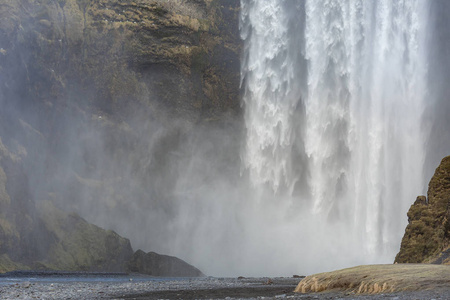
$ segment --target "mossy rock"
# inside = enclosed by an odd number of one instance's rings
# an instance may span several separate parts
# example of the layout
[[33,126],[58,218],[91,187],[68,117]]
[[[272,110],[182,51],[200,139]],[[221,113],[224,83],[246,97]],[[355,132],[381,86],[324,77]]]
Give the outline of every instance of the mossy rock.
[[450,156],[444,158],[437,169],[429,184],[428,193],[428,197],[423,196],[419,196],[410,208],[408,212],[408,223],[401,244],[400,250],[395,259],[395,262],[402,263],[429,263],[450,264],[447,253],[450,243]]

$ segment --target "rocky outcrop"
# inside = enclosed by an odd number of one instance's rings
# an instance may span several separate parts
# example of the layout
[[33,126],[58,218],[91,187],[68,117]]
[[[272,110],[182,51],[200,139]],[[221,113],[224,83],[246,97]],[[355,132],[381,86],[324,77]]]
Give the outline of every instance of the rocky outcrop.
[[152,276],[177,277],[199,277],[204,275],[201,271],[180,259],[172,256],[162,255],[152,252],[146,253],[141,250],[135,252],[128,265],[129,271],[134,272],[151,275]]
[[122,237],[110,230],[105,230],[87,222],[79,216],[75,214],[68,214],[56,208],[49,202],[44,202],[39,209],[42,221],[44,226],[51,238],[48,242],[48,252],[40,261],[34,262],[33,269],[50,269],[55,270],[80,271],[122,272],[126,270],[127,263],[133,255],[133,251],[129,240]]
[[425,263],[450,264],[450,156],[443,159],[436,171],[429,184],[427,197],[420,195],[408,211],[408,223],[401,244],[400,250],[395,259],[396,263]]

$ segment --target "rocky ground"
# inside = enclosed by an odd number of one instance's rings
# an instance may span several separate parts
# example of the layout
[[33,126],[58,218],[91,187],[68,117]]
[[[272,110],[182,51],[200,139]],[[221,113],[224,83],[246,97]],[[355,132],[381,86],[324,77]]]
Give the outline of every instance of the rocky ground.
[[44,280],[16,281],[0,280],[0,299],[7,299],[278,299],[282,298],[299,299],[394,299],[398,300],[407,299],[450,299],[450,286],[432,290],[372,295],[357,295],[340,292],[333,292],[304,294],[292,293],[301,278],[246,278],[242,279],[232,278],[216,278],[208,277],[192,279],[165,279],[133,277],[131,281],[125,278],[117,279],[104,278],[98,281],[91,279],[72,281],[66,278],[56,277]]

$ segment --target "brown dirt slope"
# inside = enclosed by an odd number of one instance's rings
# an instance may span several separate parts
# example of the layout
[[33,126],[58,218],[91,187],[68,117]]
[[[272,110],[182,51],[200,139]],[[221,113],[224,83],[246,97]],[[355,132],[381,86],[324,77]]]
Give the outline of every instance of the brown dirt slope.
[[317,274],[308,276],[300,282],[295,291],[301,293],[335,291],[343,291],[358,294],[365,294],[388,293],[408,291],[418,291],[450,287],[450,266],[438,265],[414,264],[395,264],[391,265],[374,265],[360,266],[336,271]]

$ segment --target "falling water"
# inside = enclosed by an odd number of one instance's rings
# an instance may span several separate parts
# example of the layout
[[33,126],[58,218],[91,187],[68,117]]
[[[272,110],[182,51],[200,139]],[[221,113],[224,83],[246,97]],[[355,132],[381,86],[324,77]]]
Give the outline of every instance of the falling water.
[[[326,248],[331,235],[339,237],[343,245],[333,245],[350,255],[355,247],[360,247],[366,263],[388,259],[393,260],[406,224],[405,214],[410,204],[423,189],[422,169],[425,155],[421,122],[426,91],[426,54],[424,50],[426,15],[426,1],[405,0],[401,1],[329,0],[315,1],[241,0],[241,34],[245,47],[241,73],[244,95],[246,134],[245,148],[242,155],[243,170],[247,171],[255,191],[270,188],[274,201],[288,201],[292,207],[302,208],[292,213],[299,220],[310,220],[309,226],[322,226],[323,230],[314,229],[315,234],[306,241]],[[302,231],[311,231],[310,227],[303,227]]]

